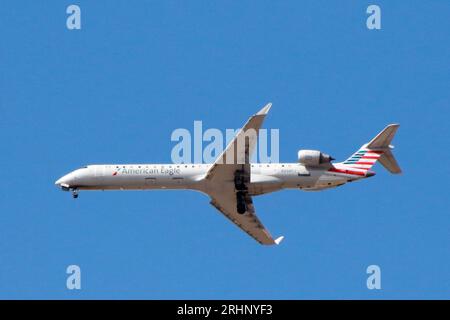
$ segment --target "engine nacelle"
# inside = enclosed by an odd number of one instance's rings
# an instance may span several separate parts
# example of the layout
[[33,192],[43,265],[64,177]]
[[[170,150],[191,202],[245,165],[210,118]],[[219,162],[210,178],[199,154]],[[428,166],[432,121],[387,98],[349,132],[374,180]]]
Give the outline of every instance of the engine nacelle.
[[335,159],[330,156],[317,150],[299,150],[298,155],[298,161],[302,164],[308,166],[318,166],[329,163]]

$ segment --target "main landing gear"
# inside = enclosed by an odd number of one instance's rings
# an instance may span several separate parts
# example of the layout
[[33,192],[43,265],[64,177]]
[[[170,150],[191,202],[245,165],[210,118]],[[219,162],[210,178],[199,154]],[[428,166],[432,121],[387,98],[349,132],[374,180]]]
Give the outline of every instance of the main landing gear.
[[246,177],[243,171],[239,170],[235,172],[235,177],[234,181],[235,185],[235,189],[237,190],[236,194],[237,206],[237,212],[240,214],[244,214],[247,210],[247,206],[245,198],[246,197],[247,189],[246,183],[248,179],[246,179]]
[[236,193],[237,203],[237,212],[240,214],[244,214],[247,210],[247,206],[245,200],[245,193],[240,191]]
[[77,199],[79,195],[77,190],[75,189],[73,189],[72,192],[72,197],[75,199]]

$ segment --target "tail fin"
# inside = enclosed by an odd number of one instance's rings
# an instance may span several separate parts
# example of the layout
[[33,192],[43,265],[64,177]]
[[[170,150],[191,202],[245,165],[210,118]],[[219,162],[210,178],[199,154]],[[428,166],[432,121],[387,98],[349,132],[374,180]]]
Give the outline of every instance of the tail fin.
[[364,145],[349,158],[342,163],[343,165],[360,169],[368,170],[379,160],[382,165],[389,171],[394,174],[401,173],[401,170],[391,150],[391,149],[395,148],[390,144],[400,124],[390,124],[368,143]]

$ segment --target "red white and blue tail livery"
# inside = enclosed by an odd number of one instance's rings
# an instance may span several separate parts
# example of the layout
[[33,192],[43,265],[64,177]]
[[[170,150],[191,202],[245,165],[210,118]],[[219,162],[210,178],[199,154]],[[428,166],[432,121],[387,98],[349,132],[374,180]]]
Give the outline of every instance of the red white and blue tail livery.
[[343,162],[334,164],[330,171],[341,172],[352,172],[357,175],[366,175],[370,176],[375,174],[370,170],[378,160],[389,172],[396,174],[401,173],[401,170],[391,151],[394,147],[390,144],[400,124],[390,124],[368,143],[364,145],[350,157]]

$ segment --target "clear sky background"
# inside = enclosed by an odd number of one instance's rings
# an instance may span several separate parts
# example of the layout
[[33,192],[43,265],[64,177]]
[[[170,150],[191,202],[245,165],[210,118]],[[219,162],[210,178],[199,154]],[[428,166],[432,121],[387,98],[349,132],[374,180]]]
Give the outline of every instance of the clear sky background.
[[[2,1],[0,8],[0,133],[1,137],[0,232],[0,298],[346,298],[450,298],[449,126],[450,116],[450,2],[446,0],[418,1],[113,1]],[[395,153],[405,174],[394,177],[377,164],[376,177],[323,192],[283,191],[254,199],[258,215],[274,236],[285,235],[285,241],[278,247],[262,247],[213,209],[205,195],[189,191],[83,192],[76,201],[53,186],[56,179],[81,165],[108,163],[170,162],[171,132],[177,128],[193,129],[193,120],[202,120],[205,128],[239,128],[248,117],[270,101],[274,105],[263,126],[280,129],[280,161],[295,162],[298,148],[319,149],[342,161],[387,124],[395,122],[402,124],[394,141]],[[82,269],[82,291],[66,290],[66,266],[77,263]],[[66,30],[66,7],[75,2],[82,9],[82,30]],[[371,31],[366,28],[367,5],[379,4],[382,11],[382,31]],[[382,290],[368,290],[366,268],[373,263],[382,267]]]

